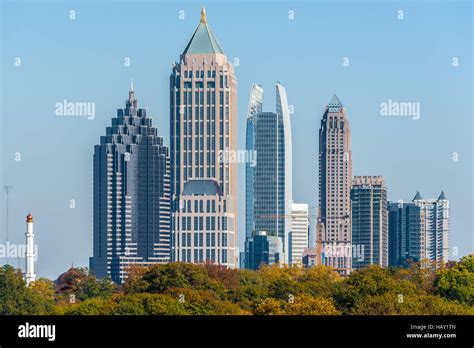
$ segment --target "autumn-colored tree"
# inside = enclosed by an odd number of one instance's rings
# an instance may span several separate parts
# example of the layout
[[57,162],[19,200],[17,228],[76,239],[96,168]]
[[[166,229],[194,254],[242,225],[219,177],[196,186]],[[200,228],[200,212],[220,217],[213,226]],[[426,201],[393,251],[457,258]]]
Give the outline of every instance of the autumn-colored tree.
[[284,301],[273,298],[262,299],[257,302],[254,308],[253,313],[257,315],[337,315],[341,313],[335,308],[334,302],[330,299],[319,297],[313,297],[309,295],[301,295],[288,298],[288,301]]

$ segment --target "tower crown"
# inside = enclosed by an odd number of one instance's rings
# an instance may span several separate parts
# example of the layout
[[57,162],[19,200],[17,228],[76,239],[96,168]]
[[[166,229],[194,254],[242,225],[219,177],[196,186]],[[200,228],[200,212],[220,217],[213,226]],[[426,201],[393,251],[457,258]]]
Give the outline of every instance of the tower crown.
[[201,13],[201,18],[200,22],[185,49],[182,55],[189,54],[224,54],[224,53],[211,29],[210,28],[207,22],[206,11],[203,6]]
[[26,218],[26,222],[28,223],[33,222],[33,215],[32,217],[31,213],[29,213]]

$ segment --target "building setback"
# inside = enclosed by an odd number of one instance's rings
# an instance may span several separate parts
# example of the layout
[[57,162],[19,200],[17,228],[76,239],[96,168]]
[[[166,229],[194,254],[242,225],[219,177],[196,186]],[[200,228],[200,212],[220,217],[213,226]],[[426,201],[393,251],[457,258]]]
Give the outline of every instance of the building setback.
[[[247,149],[252,149],[256,154],[256,166],[248,168],[246,180],[246,191],[253,196],[246,198],[246,204],[252,204],[252,207],[247,207],[247,211],[253,215],[247,220],[249,224],[248,228],[252,228],[252,232],[247,230],[247,238],[252,237],[252,233],[264,231],[270,236],[276,236],[282,239],[283,247],[283,253],[279,262],[289,264],[289,235],[291,227],[292,181],[292,150],[290,116],[286,92],[283,86],[277,82],[276,87],[276,112],[255,112],[247,120]],[[252,99],[257,91],[260,96],[263,91],[260,86],[260,90],[254,89],[251,94],[250,106],[254,103]],[[260,101],[256,99],[258,105]]]
[[350,141],[350,130],[346,112],[338,97],[334,95],[327,106],[323,115],[319,132],[319,196],[317,228],[316,227],[317,248],[320,254],[321,263],[335,268],[340,274],[349,275],[351,268],[351,218],[350,191],[352,176],[352,159]]
[[352,252],[353,256],[352,263],[352,268],[355,269],[364,267],[375,264],[384,267],[388,267],[388,230],[387,207],[387,189],[384,180],[381,176],[355,176],[352,183],[351,194],[352,224]]
[[302,265],[304,252],[309,246],[309,225],[308,204],[300,204],[292,203],[291,219],[291,223],[289,239],[289,261],[290,265]]
[[180,62],[174,64],[170,78],[170,128],[172,211],[172,260],[196,263],[208,261],[234,268],[237,264],[238,257],[236,224],[237,214],[237,176],[235,159],[237,136],[237,83],[232,65],[228,60],[207,22],[205,9],[201,13],[201,20],[180,58]]
[[116,117],[112,119],[112,126],[106,128],[106,135],[100,137],[100,145],[96,145],[94,150],[93,205],[94,216],[93,223],[93,255],[90,259],[90,269],[98,278],[109,277],[120,284],[126,278],[128,266],[135,264],[146,265],[169,262],[170,258],[170,168],[168,148],[163,145],[163,138],[158,136],[158,129],[152,125],[152,119],[146,115],[146,109],[139,109],[132,84],[125,109],[118,109]]

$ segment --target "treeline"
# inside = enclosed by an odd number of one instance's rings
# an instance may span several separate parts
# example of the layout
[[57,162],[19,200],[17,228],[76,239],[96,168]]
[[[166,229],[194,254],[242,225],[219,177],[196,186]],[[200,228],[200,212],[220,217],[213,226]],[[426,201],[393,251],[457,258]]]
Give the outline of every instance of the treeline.
[[407,268],[392,268],[384,269],[374,266],[353,272],[349,277],[341,277],[330,268],[322,266],[308,269],[293,267],[280,268],[276,266],[264,267],[257,271],[228,269],[214,264],[195,265],[184,263],[173,263],[145,268],[135,267],[130,270],[130,275],[125,284],[118,287],[108,279],[98,280],[85,269],[70,269],[54,282],[47,279],[39,279],[27,288],[20,272],[7,264],[0,269],[0,314],[6,315],[25,314],[45,315],[52,314],[77,315],[339,315],[343,314],[382,315],[474,315],[474,255],[469,255],[439,271],[413,264]]

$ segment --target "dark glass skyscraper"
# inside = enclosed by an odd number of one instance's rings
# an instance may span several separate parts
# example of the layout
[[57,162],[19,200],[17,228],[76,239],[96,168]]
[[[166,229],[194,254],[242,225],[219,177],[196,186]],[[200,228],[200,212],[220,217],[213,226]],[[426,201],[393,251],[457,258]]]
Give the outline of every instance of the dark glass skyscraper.
[[155,263],[165,263],[170,261],[170,169],[168,148],[163,145],[163,138],[158,136],[158,129],[152,125],[152,119],[146,115],[146,110],[139,108],[132,84],[125,109],[118,109],[116,117],[112,119],[112,126],[106,128],[106,135],[100,137],[100,144],[95,146],[94,157],[94,175],[93,200],[94,218],[93,255],[90,259],[90,268],[97,277],[109,277],[120,284],[127,277],[127,269],[130,265],[137,264],[147,265]]

